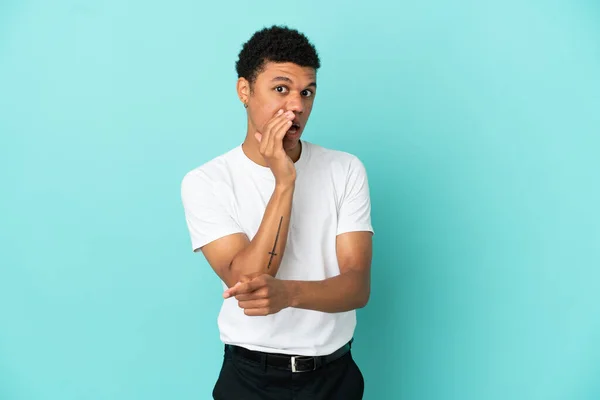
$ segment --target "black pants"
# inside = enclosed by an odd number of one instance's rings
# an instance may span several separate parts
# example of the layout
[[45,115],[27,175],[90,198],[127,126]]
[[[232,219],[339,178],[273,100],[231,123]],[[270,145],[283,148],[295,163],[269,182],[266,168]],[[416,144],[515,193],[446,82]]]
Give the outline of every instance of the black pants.
[[217,381],[213,390],[213,399],[218,400],[337,400],[359,400],[363,398],[364,386],[363,376],[350,351],[340,358],[324,365],[313,371],[301,372],[293,372],[287,369],[270,366],[260,362],[249,360],[231,350],[229,346],[225,346],[224,361]]

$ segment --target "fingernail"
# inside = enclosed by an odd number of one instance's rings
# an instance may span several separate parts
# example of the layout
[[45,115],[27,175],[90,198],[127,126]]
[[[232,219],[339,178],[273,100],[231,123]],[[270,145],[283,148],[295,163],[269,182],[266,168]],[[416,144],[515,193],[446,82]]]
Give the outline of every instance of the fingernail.
[[277,115],[281,115],[283,113],[283,109],[280,109],[277,114]]

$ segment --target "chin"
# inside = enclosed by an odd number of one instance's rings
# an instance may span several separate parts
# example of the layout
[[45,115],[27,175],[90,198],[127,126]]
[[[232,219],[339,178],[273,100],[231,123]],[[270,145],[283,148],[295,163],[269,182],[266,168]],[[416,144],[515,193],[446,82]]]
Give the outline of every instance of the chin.
[[284,150],[289,151],[290,151],[294,149],[299,145],[300,137],[296,138],[284,138],[283,142],[282,143]]

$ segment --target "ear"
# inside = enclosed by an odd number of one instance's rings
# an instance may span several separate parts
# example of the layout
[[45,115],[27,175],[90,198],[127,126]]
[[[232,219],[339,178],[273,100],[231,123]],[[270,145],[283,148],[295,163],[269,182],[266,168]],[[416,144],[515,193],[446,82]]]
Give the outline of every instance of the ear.
[[237,80],[237,93],[239,98],[246,107],[247,105],[249,100],[250,92],[250,84],[245,78],[241,77]]

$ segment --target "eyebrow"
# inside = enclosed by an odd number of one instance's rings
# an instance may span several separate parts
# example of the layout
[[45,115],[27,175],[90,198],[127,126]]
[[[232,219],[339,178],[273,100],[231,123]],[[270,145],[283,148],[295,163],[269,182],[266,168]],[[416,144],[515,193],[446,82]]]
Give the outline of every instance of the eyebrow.
[[[289,83],[293,83],[292,79],[289,78],[284,76],[278,76],[274,78],[273,77],[272,82],[281,81],[287,82]],[[316,88],[317,86],[316,82],[311,82],[307,87],[312,87]]]

